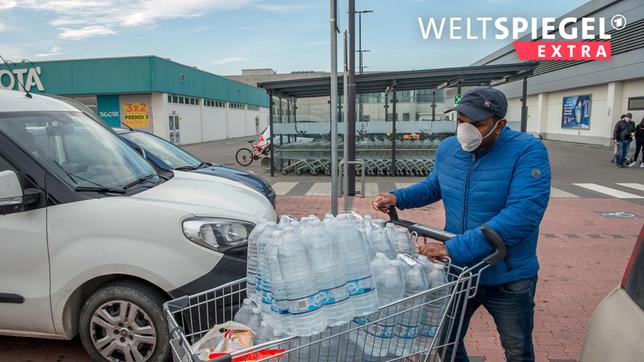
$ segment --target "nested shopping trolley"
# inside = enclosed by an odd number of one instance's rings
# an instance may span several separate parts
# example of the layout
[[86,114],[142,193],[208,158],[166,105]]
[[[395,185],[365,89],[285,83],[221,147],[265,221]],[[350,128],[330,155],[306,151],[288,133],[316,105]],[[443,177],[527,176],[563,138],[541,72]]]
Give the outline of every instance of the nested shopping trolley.
[[[338,361],[453,361],[463,326],[463,314],[468,302],[477,292],[481,272],[491,265],[504,258],[506,250],[502,240],[495,231],[484,225],[480,229],[494,249],[493,253],[476,265],[464,268],[452,264],[448,258],[443,260],[446,273],[446,283],[380,307],[375,313],[354,319],[351,323],[328,328],[324,333],[310,337],[286,337],[259,344],[243,350],[223,355],[211,356],[211,360],[217,362],[234,361],[316,361],[323,362]],[[174,299],[163,305],[171,335],[170,343],[175,361],[197,362],[202,360],[192,346],[216,325],[232,320],[246,294],[246,282],[244,278],[201,293]],[[392,223],[408,228],[415,242],[431,239],[444,242],[452,238],[453,234],[408,221],[398,219],[396,211],[392,208],[390,215]],[[411,255],[407,257],[409,263],[415,263],[415,257]]]

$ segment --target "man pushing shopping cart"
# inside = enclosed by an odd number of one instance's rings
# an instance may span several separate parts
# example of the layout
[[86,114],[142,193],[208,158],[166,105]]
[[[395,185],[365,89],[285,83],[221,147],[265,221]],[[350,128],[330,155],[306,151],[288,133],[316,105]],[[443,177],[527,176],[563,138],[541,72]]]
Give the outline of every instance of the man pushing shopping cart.
[[[539,266],[536,253],[539,226],[548,203],[550,191],[550,167],[546,148],[541,141],[525,133],[515,131],[506,126],[507,99],[503,93],[490,87],[480,87],[467,92],[456,106],[448,111],[458,111],[457,135],[442,142],[437,152],[433,172],[424,180],[411,186],[380,195],[373,201],[373,208],[385,212],[394,207],[401,209],[422,207],[443,199],[446,216],[446,231],[457,235],[444,244],[428,243],[420,247],[420,253],[432,258],[449,257],[455,265],[472,266],[488,256],[493,249],[480,228],[484,224],[495,230],[504,242],[507,250],[505,258],[481,273],[478,291],[469,301],[463,313],[463,327],[453,330],[449,339],[459,341],[454,361],[469,361],[463,341],[470,319],[479,306],[483,306],[494,318],[507,361],[535,361],[532,334],[534,322],[534,300]],[[446,353],[453,353],[451,344]]]

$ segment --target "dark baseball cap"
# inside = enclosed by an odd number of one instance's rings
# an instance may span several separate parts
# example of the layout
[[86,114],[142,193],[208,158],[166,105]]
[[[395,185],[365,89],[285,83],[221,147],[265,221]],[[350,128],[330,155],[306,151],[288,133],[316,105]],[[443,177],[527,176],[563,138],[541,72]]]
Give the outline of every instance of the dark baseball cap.
[[473,121],[477,122],[482,121],[491,116],[495,115],[502,118],[505,117],[507,110],[507,100],[504,93],[491,87],[477,87],[465,93],[458,104],[452,108],[448,109],[445,113],[452,111],[456,111],[462,113]]

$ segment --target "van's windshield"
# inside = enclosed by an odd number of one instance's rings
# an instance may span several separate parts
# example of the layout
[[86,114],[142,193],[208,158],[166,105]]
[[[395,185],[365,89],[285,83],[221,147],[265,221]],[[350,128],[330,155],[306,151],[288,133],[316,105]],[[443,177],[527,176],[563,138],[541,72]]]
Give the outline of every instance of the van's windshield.
[[96,122],[80,112],[54,111],[42,112],[0,112],[0,131],[37,160],[45,167],[77,190],[116,191],[123,191],[132,186],[147,181],[159,181],[159,178],[152,166],[121,140]]

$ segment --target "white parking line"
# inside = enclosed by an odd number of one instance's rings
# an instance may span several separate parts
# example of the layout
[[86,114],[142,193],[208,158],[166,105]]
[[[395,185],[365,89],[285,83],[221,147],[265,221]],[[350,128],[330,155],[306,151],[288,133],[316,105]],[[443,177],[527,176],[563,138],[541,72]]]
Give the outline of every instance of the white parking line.
[[[374,182],[366,182],[365,185],[365,197],[369,197],[376,196],[379,192],[379,190],[378,183]],[[360,187],[358,182],[355,187]]]
[[644,186],[643,184],[635,183],[617,183],[618,185],[627,187],[635,189],[640,191],[644,191]]
[[395,183],[396,188],[398,189],[407,187],[414,184],[415,183]]
[[273,189],[274,189],[276,194],[279,195],[286,195],[292,188],[296,186],[298,182],[286,182],[280,181],[272,185]]
[[574,185],[594,191],[600,193],[621,199],[639,199],[644,198],[637,195],[607,187],[599,185],[592,183],[572,183]]
[[306,193],[307,196],[330,196],[331,194],[331,183],[329,182],[317,182],[312,185],[312,187]]
[[553,187],[551,187],[550,197],[553,198],[578,198],[579,196],[567,192]]

